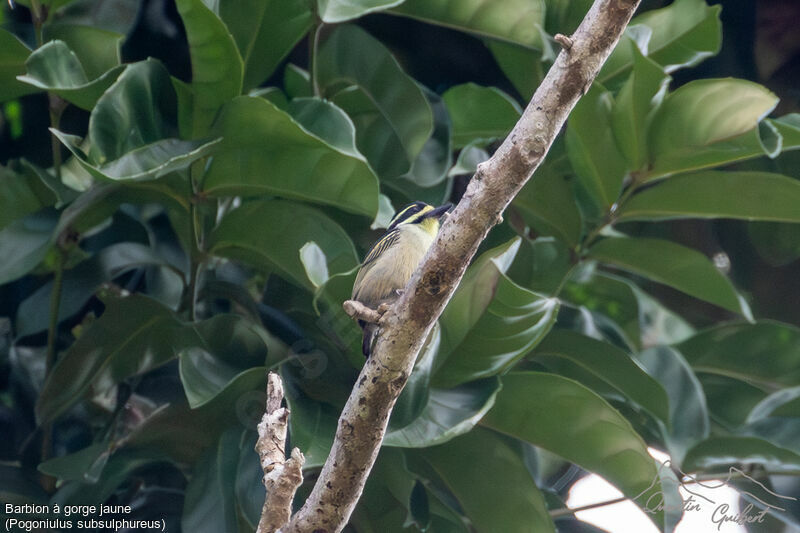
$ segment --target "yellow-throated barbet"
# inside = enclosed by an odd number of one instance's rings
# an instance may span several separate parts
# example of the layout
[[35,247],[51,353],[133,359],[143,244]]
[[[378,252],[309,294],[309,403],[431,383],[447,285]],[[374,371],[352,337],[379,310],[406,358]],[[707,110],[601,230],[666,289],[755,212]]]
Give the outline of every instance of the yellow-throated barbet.
[[[398,211],[393,218],[386,232],[370,249],[357,275],[352,292],[352,299],[357,301],[372,309],[376,309],[383,303],[391,303],[396,300],[430,247],[439,229],[441,217],[453,206],[449,203],[436,208],[418,200]],[[362,353],[369,357],[379,325],[358,320],[363,332]]]

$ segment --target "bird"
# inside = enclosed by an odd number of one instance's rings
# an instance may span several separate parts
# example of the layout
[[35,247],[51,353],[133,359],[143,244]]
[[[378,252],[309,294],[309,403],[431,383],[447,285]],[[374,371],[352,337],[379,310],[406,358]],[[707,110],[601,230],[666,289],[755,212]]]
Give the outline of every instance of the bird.
[[[390,304],[398,298],[414,272],[432,244],[439,230],[441,219],[453,206],[448,203],[436,208],[422,201],[416,201],[399,210],[392,219],[385,233],[373,244],[359,270],[354,283],[351,298],[372,309],[377,309],[383,304]],[[362,352],[365,357],[369,357],[379,325],[358,320],[363,332]]]

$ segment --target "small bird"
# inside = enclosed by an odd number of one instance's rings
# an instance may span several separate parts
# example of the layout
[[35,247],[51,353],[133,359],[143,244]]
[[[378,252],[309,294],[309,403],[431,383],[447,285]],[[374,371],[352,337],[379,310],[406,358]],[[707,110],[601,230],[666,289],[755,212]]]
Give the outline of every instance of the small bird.
[[[440,218],[453,207],[449,203],[436,208],[421,201],[417,201],[408,205],[396,213],[385,233],[370,249],[356,277],[351,298],[372,309],[377,309],[383,303],[389,304],[397,299],[433,242],[440,226]],[[378,329],[378,324],[368,323],[358,320],[363,332],[362,353],[368,358]]]

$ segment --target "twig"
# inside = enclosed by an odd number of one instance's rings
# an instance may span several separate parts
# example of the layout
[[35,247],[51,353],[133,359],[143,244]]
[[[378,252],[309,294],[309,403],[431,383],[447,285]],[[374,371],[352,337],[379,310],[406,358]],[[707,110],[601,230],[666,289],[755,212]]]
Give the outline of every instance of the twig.
[[343,303],[343,308],[346,314],[352,318],[357,320],[361,320],[368,323],[379,323],[383,313],[370,308],[360,302],[353,300],[348,300]]
[[267,492],[258,526],[257,533],[270,533],[275,532],[289,521],[291,514],[292,502],[296,490],[303,482],[302,469],[305,458],[298,448],[293,448],[290,459],[286,460],[285,451],[289,410],[281,405],[284,397],[282,381],[278,374],[271,372],[268,375],[266,411],[258,427],[258,438],[255,448],[259,456],[264,476],[263,481]]
[[554,41],[558,43],[565,51],[569,51],[573,45],[573,40],[569,37],[559,33],[554,36]]
[[562,51],[533,97],[520,120],[492,158],[480,165],[459,204],[444,223],[427,255],[398,300],[381,318],[382,332],[360,374],[340,417],[334,442],[330,454],[308,499],[282,531],[286,533],[304,533],[314,531],[337,533],[345,526],[363,490],[368,475],[377,456],[393,406],[406,382],[425,339],[455,290],[478,247],[504,210],[540,164],[576,102],[587,90],[602,65],[618,41],[638,4],[639,0],[596,0],[572,38],[573,44],[569,52]]

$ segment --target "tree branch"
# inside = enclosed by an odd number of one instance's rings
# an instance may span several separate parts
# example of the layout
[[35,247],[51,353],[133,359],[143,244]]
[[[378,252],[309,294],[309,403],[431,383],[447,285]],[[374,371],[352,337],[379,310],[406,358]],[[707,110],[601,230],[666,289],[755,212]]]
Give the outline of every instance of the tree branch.
[[272,372],[268,373],[266,412],[258,426],[258,438],[255,448],[259,456],[264,476],[263,482],[267,490],[266,496],[257,530],[257,533],[273,533],[288,522],[291,515],[292,503],[296,489],[303,483],[302,468],[305,459],[298,448],[293,448],[290,459],[285,459],[285,448],[289,410],[281,406],[284,396],[282,382],[278,374]]
[[600,68],[620,38],[638,4],[639,0],[596,0],[578,29],[570,38],[572,43],[568,50],[562,50],[514,129],[490,159],[479,166],[462,199],[443,225],[432,247],[399,299],[381,318],[382,329],[372,355],[365,364],[340,417],[333,447],[311,494],[303,506],[283,529],[282,533],[339,532],[346,524],[362,492],[369,472],[377,456],[393,406],[412,370],[416,357],[432,327],[452,295],[481,242],[507,206],[540,164],[576,102],[588,89]]

